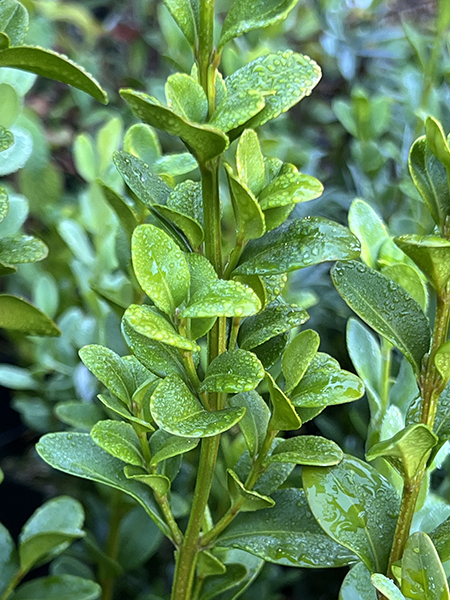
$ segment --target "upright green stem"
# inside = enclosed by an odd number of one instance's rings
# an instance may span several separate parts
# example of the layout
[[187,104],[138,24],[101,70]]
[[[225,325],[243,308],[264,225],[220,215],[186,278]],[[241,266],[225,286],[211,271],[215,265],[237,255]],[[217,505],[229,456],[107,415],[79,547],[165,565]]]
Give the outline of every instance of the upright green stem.
[[[107,556],[113,560],[116,560],[119,552],[120,530],[120,526],[123,515],[123,511],[120,500],[120,492],[116,491],[112,497],[110,522],[108,539],[106,545],[105,552]],[[116,576],[106,571],[107,572],[101,573],[100,580],[102,588],[102,595],[101,600],[112,600],[114,592],[114,585]]]

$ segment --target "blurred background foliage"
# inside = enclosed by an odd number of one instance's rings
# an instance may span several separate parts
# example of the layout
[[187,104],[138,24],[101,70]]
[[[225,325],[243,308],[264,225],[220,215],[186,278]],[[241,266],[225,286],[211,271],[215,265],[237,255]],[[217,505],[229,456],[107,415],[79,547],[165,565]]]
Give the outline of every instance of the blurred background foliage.
[[[84,502],[88,536],[74,544],[50,564],[50,572],[94,576],[95,571],[116,580],[116,598],[150,600],[167,592],[172,550],[141,511],[107,490],[54,472],[37,458],[33,446],[41,433],[72,427],[86,432],[104,410],[95,398],[101,387],[79,360],[77,352],[85,344],[100,343],[122,354],[128,353],[120,333],[120,317],[136,292],[128,267],[129,245],[107,194],[124,193],[124,185],[113,164],[112,151],[122,147],[125,132],[135,121],[117,94],[120,87],[132,86],[163,99],[165,78],[175,71],[189,72],[193,59],[189,46],[162,3],[154,0],[85,0],[77,2],[22,0],[30,15],[30,28],[24,43],[58,49],[89,70],[109,92],[110,104],[104,108],[80,91],[22,72],[0,69],[0,124],[11,129],[18,143],[0,155],[0,177],[10,196],[11,208],[0,234],[27,233],[38,236],[50,248],[48,258],[34,265],[20,265],[16,274],[2,278],[2,290],[27,298],[56,321],[62,332],[61,338],[42,339],[1,332],[0,384],[4,386],[0,454],[5,480],[0,489],[0,510],[2,521],[16,537],[22,525],[42,500],[64,492]],[[441,121],[445,131],[450,131],[450,16],[445,0],[300,0],[285,23],[240,37],[224,49],[222,68],[227,75],[267,51],[289,48],[313,57],[323,68],[323,79],[310,98],[259,131],[264,153],[277,157],[322,180],[326,192],[315,201],[297,205],[292,216],[320,215],[345,223],[350,204],[357,196],[370,204],[383,219],[392,235],[432,232],[433,227],[408,176],[407,157],[412,141],[423,132],[423,121],[429,113]],[[335,356],[345,368],[352,370],[345,343],[345,325],[350,313],[330,283],[327,265],[306,269],[290,278],[284,297],[302,304],[312,316],[307,325],[321,333],[321,349]],[[323,578],[316,572],[266,565],[260,578],[241,598],[334,600],[346,570],[341,568]],[[363,456],[368,417],[366,399],[328,411],[304,427],[338,441],[344,450]],[[162,133],[148,158],[164,173],[164,154],[182,153],[183,147]],[[192,469],[187,462],[177,481],[179,517],[187,511],[185,489],[191,489]],[[120,513],[120,552],[113,558],[108,553],[108,530]],[[437,471],[433,485],[450,501],[445,465]],[[193,165],[186,164],[175,179],[197,178]],[[91,418],[80,417],[76,409],[80,402],[90,406]],[[238,449],[224,443],[222,451],[226,459],[238,454]],[[230,0],[217,0],[219,18],[228,10]],[[216,501],[220,503],[220,481]]]

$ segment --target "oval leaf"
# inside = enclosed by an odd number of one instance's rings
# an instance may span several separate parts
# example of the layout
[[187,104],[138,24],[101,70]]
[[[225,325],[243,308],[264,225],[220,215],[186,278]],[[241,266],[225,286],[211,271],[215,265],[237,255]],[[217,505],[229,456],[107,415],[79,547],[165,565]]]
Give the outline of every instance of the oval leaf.
[[445,288],[450,278],[450,241],[439,237],[433,236],[406,235],[394,238],[395,243],[411,258],[425,275],[431,284],[438,292],[442,292]]
[[320,337],[314,330],[305,330],[290,341],[283,354],[282,363],[282,369],[285,379],[285,389],[287,393],[293,390],[298,384],[304,375],[308,367],[315,355],[320,345]]
[[90,434],[96,444],[111,455],[129,464],[142,467],[145,463],[139,439],[132,425],[121,421],[107,420],[102,420],[93,427]]
[[67,574],[39,578],[21,585],[17,591],[11,596],[11,600],[96,600],[100,597],[101,589],[99,585],[91,580]]
[[257,313],[261,309],[261,304],[258,297],[250,287],[235,281],[217,279],[202,287],[192,298],[185,309],[180,312],[183,317],[199,318],[206,317],[243,317]]
[[343,459],[344,455],[342,451],[337,444],[330,440],[317,436],[301,435],[283,441],[278,444],[269,458],[267,462],[272,463],[280,462],[285,463],[293,462],[294,464],[317,466],[332,466],[338,464]]
[[62,333],[53,321],[37,308],[20,298],[6,294],[0,294],[0,327],[11,330],[19,331],[29,335],[46,336],[58,336]]
[[214,359],[208,367],[205,379],[202,384],[200,390],[210,392],[221,392],[230,393],[247,392],[255,389],[264,376],[264,368],[256,356],[250,352],[240,349],[224,352]]
[[436,549],[428,535],[422,532],[416,532],[408,539],[402,559],[402,581],[401,590],[408,599],[413,600],[447,600],[450,598],[449,589],[445,572]]

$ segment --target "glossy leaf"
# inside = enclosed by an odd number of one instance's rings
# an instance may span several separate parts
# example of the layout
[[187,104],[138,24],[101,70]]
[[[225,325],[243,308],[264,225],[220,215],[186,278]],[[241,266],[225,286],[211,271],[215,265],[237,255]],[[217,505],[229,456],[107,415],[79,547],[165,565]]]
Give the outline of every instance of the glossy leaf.
[[381,273],[398,284],[405,289],[408,293],[419,305],[425,312],[427,311],[428,299],[428,292],[426,283],[416,268],[408,264],[401,263],[384,266],[381,269]]
[[84,521],[84,513],[82,505],[75,499],[65,496],[60,496],[44,503],[30,518],[25,524],[19,537],[19,551],[21,568],[25,573],[35,564],[57,548],[61,553],[72,541],[85,535],[81,528]]
[[289,334],[285,333],[272,338],[263,344],[252,349],[252,352],[257,355],[266,370],[271,368],[281,357],[289,338]]
[[405,235],[394,239],[395,243],[416,263],[420,270],[424,273],[431,284],[441,294],[450,279],[450,241],[439,237],[432,236]]
[[200,161],[205,162],[210,160],[223,153],[228,145],[228,140],[224,133],[217,129],[208,125],[201,125],[189,122],[169,109],[147,94],[129,89],[122,89],[120,94],[130,107],[135,115],[146,123],[170,134],[180,137],[186,144],[198,157]]
[[380,249],[384,241],[390,237],[385,225],[379,216],[369,204],[360,199],[356,199],[351,204],[348,216],[349,228],[358,238],[361,244],[361,257],[362,261],[372,268],[376,268]]
[[181,316],[194,318],[203,317],[219,317],[223,316],[232,317],[242,317],[251,315],[256,313],[261,309],[261,304],[259,299],[252,289],[235,281],[218,279],[211,282],[199,290],[188,303],[187,307],[181,311]]
[[268,385],[272,407],[272,415],[268,427],[272,430],[280,430],[287,431],[299,429],[302,424],[301,420],[297,414],[291,401],[276,384],[274,380],[270,374],[266,372],[266,377]]
[[62,333],[53,321],[37,308],[20,298],[7,294],[0,294],[0,327],[11,330],[19,331],[29,335],[46,336],[58,336]]
[[318,217],[309,217],[303,220],[299,219],[288,222],[260,238],[249,243],[244,250],[239,266],[235,269],[234,274],[252,274],[271,275],[293,271],[326,261],[333,260],[356,258],[359,254],[359,241],[345,227]]
[[208,437],[216,435],[231,428],[241,419],[245,411],[241,408],[234,408],[211,412],[204,409],[200,402],[192,393],[187,386],[179,377],[169,376],[162,381],[153,394],[151,400],[151,414],[160,427],[170,433],[183,437],[191,438]]
[[261,94],[272,94],[265,96],[265,106],[257,115],[248,121],[247,127],[255,128],[276,117],[281,113],[286,111],[311,92],[320,79],[321,71],[316,63],[306,56],[287,50],[259,57],[235,72],[225,80],[228,92],[230,96],[249,90],[256,90]]
[[428,116],[425,123],[426,139],[427,144],[431,151],[446,168],[449,173],[450,171],[450,150],[446,136],[440,123],[431,116]]
[[266,403],[260,395],[255,391],[241,393],[234,396],[227,403],[232,407],[238,408],[245,407],[246,411],[239,423],[240,428],[244,437],[251,456],[255,456],[260,449],[265,438],[271,414],[269,409]]
[[376,573],[371,576],[371,581],[374,586],[383,596],[387,600],[406,600],[405,596],[402,593],[392,580],[381,574]]
[[102,420],[95,425],[90,433],[91,437],[98,446],[113,456],[131,465],[142,466],[145,462],[143,457],[139,439],[132,425],[121,421],[107,420]]
[[258,202],[250,189],[233,174],[231,167],[225,164],[232,203],[238,236],[245,240],[260,238],[265,232],[265,222],[262,210]]
[[[269,464],[258,478],[252,489],[263,495],[270,496],[284,484],[295,467],[294,463],[275,463]],[[244,451],[238,461],[234,466],[234,470],[241,481],[246,481],[247,478],[253,465],[252,460],[248,451]],[[273,450],[282,440],[279,438],[275,438],[269,451],[269,457]]]
[[244,349],[249,350],[280,334],[288,331],[302,324],[309,319],[308,313],[299,306],[288,304],[282,300],[278,299],[267,306],[264,311],[254,316],[248,317],[241,325],[238,338],[239,346]]
[[99,585],[91,580],[67,574],[39,578],[28,582],[20,586],[16,592],[11,596],[11,600],[96,600],[100,597],[101,589]]
[[127,478],[140,482],[148,486],[159,495],[162,496],[166,495],[170,489],[170,481],[168,477],[162,475],[149,473],[143,467],[128,465],[124,467],[124,473]]
[[204,123],[208,114],[208,101],[205,93],[200,84],[192,77],[184,73],[176,73],[169,76],[165,85],[165,92],[167,104],[174,112],[188,121],[196,123]]
[[132,423],[136,423],[148,431],[154,431],[152,424],[137,417],[132,414],[125,405],[125,404],[113,397],[108,396],[101,394],[97,396],[101,403],[116,414],[120,415],[123,419]]
[[111,188],[102,182],[98,182],[103,193],[106,199],[116,214],[125,230],[130,238],[135,228],[138,224],[139,218],[136,212],[126,203],[124,199]]
[[197,26],[198,14],[196,14],[196,5],[194,0],[164,0],[164,3],[185,36],[191,46],[195,48],[197,41]]
[[40,457],[53,467],[66,473],[107,485],[120,490],[134,498],[146,511],[164,533],[170,537],[170,533],[150,490],[143,484],[127,479],[123,473],[123,462],[113,457],[96,445],[89,434],[77,433],[62,433],[48,434],[42,437],[35,447]]
[[323,466],[332,466],[338,464],[343,459],[344,455],[342,451],[336,443],[332,441],[319,436],[299,435],[280,442],[276,447],[267,461],[270,463],[287,463],[292,462],[300,465]]
[[196,569],[197,571],[197,576],[205,577],[223,574],[227,571],[226,567],[215,555],[208,551],[203,551],[199,553],[197,565]]
[[327,406],[349,402],[359,399],[364,393],[364,386],[361,380],[354,374],[339,368],[339,363],[332,358],[327,354],[319,352],[315,354],[298,385],[294,388],[290,394],[291,400],[294,406],[311,408],[323,406]]
[[[218,280],[217,274],[214,268],[207,258],[197,253],[190,253],[185,255],[190,271],[190,285],[189,298],[194,298],[199,291],[200,295],[202,289],[209,284]],[[201,318],[192,318],[190,321],[190,335],[191,339],[197,340],[206,334],[212,327],[216,320],[216,316]]]
[[0,187],[0,223],[4,221],[9,212],[10,206],[8,194],[5,188],[1,186]]
[[429,534],[431,540],[434,545],[437,552],[442,562],[447,562],[450,558],[450,517],[446,517],[448,518],[444,521],[432,531]]
[[[256,89],[234,88],[229,90],[217,107],[210,120],[211,125],[221,131],[227,133],[232,140],[236,137],[236,131],[241,126],[247,123],[256,115],[261,112],[265,105],[265,97]],[[267,94],[275,93],[272,91]]]
[[15,0],[3,0],[0,6],[0,31],[5,33],[7,35],[12,46],[16,46],[21,43],[28,29],[29,23],[28,13],[24,6]]
[[34,262],[42,260],[48,255],[48,248],[42,241],[32,236],[24,235],[17,235],[13,236],[10,236],[0,239],[0,261],[4,263],[11,263],[13,264]]
[[238,548],[254,554],[267,561],[288,566],[305,567],[330,567],[342,566],[353,562],[355,556],[343,547],[337,544],[324,533],[315,520],[309,509],[303,490],[293,489],[284,489],[273,493],[274,507],[249,514],[238,515],[235,519],[218,538],[217,546]]
[[243,512],[250,512],[273,507],[275,503],[272,499],[267,496],[264,496],[254,491],[248,490],[246,489],[236,474],[232,469],[228,469],[227,472],[228,476],[227,480],[228,484],[228,490],[230,494],[232,505],[236,505],[238,502],[242,502],[240,509]]
[[97,81],[81,67],[65,56],[56,52],[38,47],[26,46],[18,46],[0,50],[0,67],[9,67],[27,71],[68,84],[89,94],[94,98],[103,104],[107,104],[108,100],[106,92],[102,89]]
[[[198,445],[199,439],[174,436],[162,430],[157,431],[157,437],[163,438],[162,442],[159,446],[157,451],[153,455],[151,459],[150,465],[154,466],[163,461],[168,459],[188,452],[193,449]],[[152,436],[152,445],[155,440],[155,436]]]
[[347,574],[342,584],[339,595],[339,600],[379,600],[376,591],[371,582],[370,572],[364,564],[363,562],[358,562]]
[[264,188],[258,198],[261,207],[264,211],[271,209],[309,201],[318,197],[323,193],[323,185],[316,178],[298,172],[297,168],[293,165],[286,163],[282,167],[276,178]]
[[198,351],[199,349],[196,343],[178,334],[172,325],[161,315],[149,306],[145,305],[136,305],[132,304],[126,311],[124,315],[124,320],[138,333],[152,340],[155,340],[174,347],[189,351]]
[[0,127],[0,152],[2,152],[7,149],[11,147],[14,143],[14,136],[12,132],[5,128],[1,126]]
[[159,213],[172,222],[185,234],[193,248],[197,248],[202,242],[204,238],[203,219],[203,212],[201,191],[201,187],[199,183],[188,180],[177,185],[168,197],[166,206],[158,205],[156,207]]
[[215,358],[210,364],[207,369],[205,379],[202,384],[200,390],[210,392],[220,392],[231,393],[248,392],[255,389],[264,376],[264,367],[253,353],[239,349],[224,352]]
[[315,355],[320,345],[320,337],[314,330],[305,330],[292,339],[284,351],[282,361],[282,369],[285,379],[285,389],[287,393],[293,390],[298,384],[302,378]]
[[0,523],[0,594],[4,593],[8,585],[19,570],[19,562],[14,542],[9,532],[4,525]]
[[244,590],[237,588],[241,582],[245,582],[247,571],[246,567],[243,564],[237,563],[226,564],[226,572],[222,575],[211,576],[206,579],[203,585],[199,600],[212,600],[213,598],[229,600],[239,597],[239,592]]
[[401,350],[418,373],[423,356],[428,351],[430,343],[430,331],[428,321],[422,309],[412,297],[397,284],[375,271],[359,263],[353,261],[346,263],[337,263],[332,271],[333,282],[340,294],[351,308],[376,331]]
[[411,600],[448,600],[450,597],[446,575],[438,554],[431,540],[428,535],[422,532],[416,532],[408,539],[402,559],[402,581],[401,590],[406,597]]
[[426,463],[432,449],[437,444],[438,439],[425,424],[411,425],[399,432],[390,439],[379,442],[370,448],[366,455],[367,460],[373,460],[379,457],[385,458],[402,476],[407,481],[411,481]]
[[260,194],[264,186],[265,180],[264,176],[265,172],[264,159],[256,132],[251,129],[245,129],[239,138],[236,153],[236,162],[238,177],[241,182],[245,186],[256,196]]
[[134,270],[138,281],[145,292],[158,308],[169,315],[173,315],[175,310],[187,297],[189,289],[190,279],[189,268],[183,253],[171,238],[164,232],[155,226],[146,224],[138,226],[134,231],[132,239],[132,257]]
[[303,467],[303,481],[309,505],[319,524],[332,539],[353,551],[364,563],[371,572],[384,572],[387,564],[397,520],[400,501],[396,493],[385,478],[367,464],[355,458],[346,456],[340,464],[334,467]]
[[79,355],[81,359],[86,366],[99,381],[104,384],[107,389],[126,404],[130,405],[132,392],[129,388],[130,384],[126,365],[120,356],[111,350],[103,346],[94,344],[86,346],[79,351]]
[[438,350],[435,355],[434,360],[436,367],[444,382],[447,383],[450,377],[450,341],[445,342]]

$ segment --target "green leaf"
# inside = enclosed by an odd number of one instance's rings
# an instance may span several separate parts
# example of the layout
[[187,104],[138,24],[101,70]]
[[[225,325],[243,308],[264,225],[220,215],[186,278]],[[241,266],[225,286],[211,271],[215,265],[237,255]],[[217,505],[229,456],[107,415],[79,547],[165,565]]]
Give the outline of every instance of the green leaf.
[[125,230],[130,238],[139,221],[139,218],[135,211],[126,203],[124,199],[111,188],[99,180],[98,183],[107,201],[116,214]]
[[191,47],[195,48],[197,44],[197,22],[198,17],[195,0],[164,0],[164,3],[185,36]]
[[79,355],[82,361],[95,377],[114,395],[127,405],[130,406],[132,392],[129,388],[128,374],[126,365],[121,357],[108,348],[98,345],[87,345],[79,351]]
[[175,242],[164,232],[154,225],[139,225],[134,231],[132,239],[132,257],[134,270],[138,281],[142,288],[159,309],[172,316],[177,308],[187,297],[189,291],[190,277],[189,268],[184,255]]
[[51,553],[51,558],[55,557],[53,552],[57,549],[60,554],[72,541],[85,535],[81,528],[84,521],[84,513],[82,505],[75,499],[65,496],[61,496],[47,501],[37,510],[33,514],[25,524],[19,538],[19,550],[21,570],[27,572],[34,565]]
[[271,430],[281,430],[285,431],[296,430],[300,428],[302,424],[300,417],[297,414],[291,401],[276,384],[270,373],[266,372],[266,377],[269,389],[272,407],[272,414],[268,428]]
[[157,160],[161,158],[162,150],[156,133],[154,129],[147,125],[142,123],[138,123],[133,125],[126,131],[123,142],[123,149],[126,153],[134,155],[150,167],[152,167]]
[[265,224],[263,212],[255,197],[248,187],[233,174],[231,167],[225,163],[234,215],[236,224],[237,235],[244,240],[255,239],[261,237],[265,232]]
[[139,439],[132,425],[121,421],[107,420],[102,420],[95,425],[90,433],[91,437],[98,446],[113,456],[131,465],[142,466],[145,464]]
[[5,188],[1,186],[0,187],[0,223],[4,221],[9,212],[10,206],[8,194]]
[[192,77],[184,73],[176,73],[168,77],[165,86],[165,92],[167,104],[174,112],[188,121],[198,123],[204,123],[208,115],[208,100],[202,86]]
[[0,51],[9,47],[10,45],[10,40],[7,34],[0,32]]
[[241,393],[234,396],[227,403],[232,407],[238,408],[245,407],[245,414],[239,422],[239,426],[245,439],[250,454],[254,457],[260,449],[265,439],[271,414],[269,409],[266,403],[260,395],[255,391]]
[[361,244],[361,257],[362,261],[372,268],[376,268],[380,249],[384,241],[390,237],[385,225],[379,216],[369,204],[359,198],[352,202],[348,215],[349,228],[358,238]]
[[337,263],[332,271],[333,282],[339,293],[351,308],[367,323],[376,331],[398,348],[406,356],[418,374],[424,354],[428,351],[430,343],[430,334],[429,323],[422,309],[412,297],[400,286],[393,281],[360,263],[352,261],[347,263]]
[[286,111],[311,92],[321,77],[321,70],[315,62],[306,56],[287,50],[260,57],[241,68],[225,79],[228,95],[231,96],[243,93],[248,90],[254,90],[265,96],[265,106],[260,112],[246,123],[246,127],[256,128]]
[[124,473],[127,478],[138,481],[148,486],[158,494],[158,495],[163,496],[169,492],[171,483],[169,478],[165,476],[157,474],[151,474],[143,468],[136,466],[128,465],[124,467]]
[[12,132],[5,128],[0,125],[0,152],[2,152],[7,149],[11,147],[14,143],[14,136]]
[[409,294],[419,305],[426,313],[428,301],[428,293],[426,284],[419,272],[415,267],[404,263],[399,263],[397,264],[392,264],[381,268],[381,273],[398,284],[406,290]]
[[318,197],[323,193],[323,185],[316,178],[298,172],[297,168],[293,165],[286,163],[285,162],[276,178],[264,188],[258,198],[261,207],[264,211],[271,209],[309,201]]
[[186,308],[181,311],[182,317],[242,317],[251,315],[257,313],[261,309],[261,304],[259,299],[252,289],[242,284],[235,281],[217,279],[202,287],[189,302]]
[[449,517],[438,526],[429,534],[430,538],[434,545],[439,555],[441,561],[444,562],[448,561],[450,558],[450,517]]
[[422,532],[416,532],[410,536],[406,545],[402,560],[402,582],[401,589],[406,598],[413,600],[447,600],[450,598],[449,589],[445,572],[436,549],[428,535]]
[[242,184],[252,192],[256,197],[260,194],[264,186],[265,180],[264,176],[265,172],[264,159],[256,132],[251,129],[245,129],[239,138],[236,153],[236,162],[238,177]]
[[7,83],[0,83],[0,96],[2,100],[2,113],[0,117],[0,125],[8,129],[15,126],[14,125],[22,110],[22,100],[14,86]]
[[213,436],[228,430],[238,422],[244,414],[245,410],[241,408],[234,408],[211,412],[205,410],[199,401],[180,378],[175,376],[168,376],[158,386],[152,396],[150,406],[153,417],[160,427],[168,432],[182,437],[195,438]]
[[114,397],[110,397],[99,393],[98,398],[102,403],[102,404],[115,413],[119,415],[124,419],[132,423],[136,423],[148,431],[154,431],[154,428],[151,423],[148,422],[133,415],[123,403],[119,400]]
[[237,563],[226,564],[226,572],[221,575],[207,577],[201,589],[199,600],[211,600],[215,598],[218,600],[232,600],[240,596],[239,591],[243,591],[247,585],[237,591],[237,586],[246,579],[247,569],[243,564]]
[[97,422],[105,418],[105,413],[98,405],[85,402],[75,401],[62,401],[57,403],[54,409],[54,413],[59,420],[65,424],[80,430],[89,432]]
[[136,305],[132,304],[126,311],[124,315],[124,320],[138,333],[152,340],[155,340],[174,347],[193,352],[200,350],[196,343],[178,334],[172,325],[161,315],[155,311],[152,307],[145,305]]
[[227,480],[228,490],[230,494],[231,500],[233,506],[242,501],[240,509],[243,512],[250,512],[273,507],[275,503],[270,497],[262,495],[254,491],[247,490],[239,479],[235,472],[231,469],[227,469]]
[[[229,139],[235,139],[240,126],[244,125],[261,112],[265,105],[265,97],[255,89],[243,89],[236,87],[229,91],[217,107],[210,120],[210,124],[219,130],[228,134]],[[275,92],[265,92],[268,95]]]
[[309,509],[303,490],[295,489],[284,489],[273,493],[274,507],[249,514],[238,515],[235,519],[218,538],[216,546],[237,548],[247,551],[269,562],[288,566],[305,567],[333,567],[342,566],[353,562],[354,555],[328,537],[322,530],[315,520]]
[[255,353],[263,365],[266,370],[271,368],[281,357],[289,338],[288,332],[275,337],[252,349],[253,353]]
[[19,562],[14,542],[8,530],[0,522],[0,594],[4,593],[12,579],[19,572]]
[[[192,450],[198,445],[199,439],[174,436],[162,430],[160,430],[156,433],[156,437],[164,438],[161,444],[160,444],[157,451],[153,455],[151,459],[150,465],[155,467],[158,463],[170,458],[184,454]],[[152,445],[155,440],[155,436],[152,436]]]
[[276,446],[268,460],[269,463],[288,463],[292,462],[300,465],[323,466],[332,466],[338,464],[343,459],[344,455],[342,451],[337,444],[332,441],[318,436],[300,435],[281,442]]
[[285,223],[278,228],[265,234],[262,238],[249,242],[242,255],[239,266],[235,269],[234,274],[250,274],[271,275],[288,272],[331,260],[346,260],[358,257],[360,248],[358,240],[347,228],[322,218],[316,217],[309,217],[302,220],[298,219]]
[[149,560],[155,553],[162,542],[163,536],[161,532],[147,516],[141,507],[136,507],[128,512],[122,520],[120,524],[119,535],[119,548],[117,560],[126,572],[139,568]]
[[410,257],[424,274],[437,292],[441,293],[445,288],[450,278],[450,241],[439,237],[433,236],[404,235],[393,239],[399,248]]
[[371,576],[370,572],[364,564],[363,562],[358,562],[347,574],[340,589],[339,600],[379,600],[376,591],[371,582],[370,576]]
[[374,587],[388,600],[407,600],[399,589],[392,580],[381,574],[376,573],[371,576],[371,580]]
[[280,334],[288,331],[302,324],[309,319],[308,313],[300,307],[292,304],[287,304],[283,299],[276,299],[259,314],[246,318],[240,328],[238,339],[240,347],[244,349],[249,350]]
[[298,385],[294,388],[290,394],[291,400],[294,406],[311,408],[316,407],[334,405],[353,401],[361,398],[364,393],[364,386],[361,380],[354,374],[339,368],[339,363],[334,359],[325,353],[317,352],[313,358]]
[[[190,271],[190,288],[189,297],[192,298],[206,285],[212,282],[217,281],[218,277],[216,272],[213,266],[205,257],[195,252],[186,254],[186,259],[188,263]],[[216,316],[203,318],[194,318],[190,320],[190,338],[196,340],[204,336],[212,327],[216,320]]]
[[364,563],[371,572],[384,572],[386,568],[396,525],[400,502],[395,491],[385,479],[374,469],[365,463],[355,458],[347,456],[339,465],[332,467],[303,467],[303,481],[309,505],[319,524],[332,539],[353,551]]
[[108,98],[106,92],[102,89],[97,81],[81,67],[65,56],[56,52],[38,47],[26,46],[19,46],[0,50],[0,67],[8,67],[23,70],[68,84],[89,94],[94,98],[103,104],[108,104]]
[[154,98],[143,93],[129,89],[124,89],[119,92],[135,115],[146,123],[173,135],[180,137],[197,156],[201,162],[206,162],[222,154],[228,145],[228,138],[219,130],[209,125],[199,125],[188,121],[160,103]]
[[450,377],[450,341],[445,342],[438,350],[435,355],[434,360],[436,367],[444,382],[447,383]]
[[101,589],[99,585],[91,580],[67,574],[62,575],[57,575],[35,579],[20,586],[16,592],[11,596],[11,600],[96,600],[100,597]]
[[305,330],[292,339],[284,351],[282,361],[282,369],[285,379],[285,389],[287,393],[293,390],[298,384],[302,378],[315,355],[320,345],[320,337],[314,330]]
[[260,0],[234,0],[233,4],[228,12],[223,25],[218,46],[219,50],[234,38],[238,37],[249,31],[274,25],[285,19],[296,3],[296,0],[270,0],[269,2]]
[[367,460],[373,460],[379,457],[385,458],[400,474],[407,482],[411,481],[425,464],[433,447],[438,443],[438,439],[425,424],[413,424],[400,431],[390,439],[379,442],[373,446],[366,454]]
[[3,0],[0,6],[0,31],[6,34],[8,37],[12,46],[16,46],[20,44],[28,31],[29,21],[28,12],[22,4],[15,0]]
[[264,368],[256,356],[252,353],[242,349],[238,349],[224,352],[215,358],[210,364],[207,369],[205,379],[200,387],[200,391],[233,393],[248,392],[256,388],[261,380],[264,378]]
[[120,490],[134,498],[146,511],[164,533],[170,538],[170,532],[160,511],[159,507],[153,498],[152,492],[143,483],[128,480],[123,473],[123,462],[113,457],[96,445],[89,434],[60,432],[52,434],[48,434],[42,437],[35,447],[40,457],[53,467],[66,473],[107,485]]
[[450,150],[444,130],[439,122],[431,116],[428,116],[425,123],[426,139],[427,144],[431,151],[446,168],[449,173],[450,171]]
[[42,260],[48,256],[48,247],[40,240],[32,236],[24,235],[7,236],[0,239],[0,261],[4,263],[9,263],[13,264],[34,262]]
[[20,298],[7,294],[0,294],[0,327],[11,330],[19,331],[29,335],[46,336],[60,336],[61,332],[55,323],[41,311],[24,300]]

